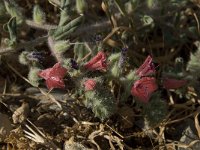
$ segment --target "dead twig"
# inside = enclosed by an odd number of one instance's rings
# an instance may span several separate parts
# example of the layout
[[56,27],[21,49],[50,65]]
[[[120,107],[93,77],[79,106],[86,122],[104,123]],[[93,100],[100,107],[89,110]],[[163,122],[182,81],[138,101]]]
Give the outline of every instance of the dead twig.
[[42,144],[48,147],[52,148],[56,150],[60,150],[53,142],[48,140],[43,132],[38,129],[32,122],[27,119],[27,121],[32,125],[30,126],[26,124],[25,123],[26,128],[30,131],[24,130],[25,134],[25,138],[26,137],[29,139],[34,141],[34,142]]

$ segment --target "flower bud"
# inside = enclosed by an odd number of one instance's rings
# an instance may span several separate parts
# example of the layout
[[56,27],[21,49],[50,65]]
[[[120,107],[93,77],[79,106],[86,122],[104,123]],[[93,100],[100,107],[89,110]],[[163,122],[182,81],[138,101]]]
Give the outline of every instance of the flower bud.
[[96,81],[93,79],[87,79],[83,84],[85,88],[85,91],[89,91],[94,90],[96,85]]
[[43,11],[39,5],[35,5],[33,11],[33,21],[36,23],[41,24],[45,23],[46,19],[46,15],[44,11]]
[[111,54],[108,59],[110,64],[114,64],[115,62],[119,60],[120,56],[120,53],[113,53],[115,54]]
[[40,70],[39,68],[35,67],[31,67],[29,72],[28,77],[29,80],[33,86],[38,86],[39,85],[39,81],[40,79],[38,75],[38,74]]
[[120,74],[120,70],[118,64],[118,62],[114,62],[116,63],[113,65],[111,69],[111,73],[113,77],[118,78]]
[[135,75],[135,70],[130,70],[130,72],[126,75],[126,79],[129,81],[134,81],[138,79],[140,79],[136,76]]
[[20,53],[22,54],[19,55],[19,62],[24,65],[28,65],[29,61],[27,57],[27,55],[30,53],[26,51],[24,51]]
[[83,14],[86,10],[87,11],[88,6],[86,0],[76,0],[76,9],[79,14]]

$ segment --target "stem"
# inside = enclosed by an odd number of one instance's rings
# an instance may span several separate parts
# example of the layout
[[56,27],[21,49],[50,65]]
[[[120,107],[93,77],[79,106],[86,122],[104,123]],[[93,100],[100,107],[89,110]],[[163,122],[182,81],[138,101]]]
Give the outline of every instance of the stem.
[[[105,20],[95,23],[91,25],[86,25],[79,27],[76,31],[71,34],[71,37],[74,37],[83,35],[96,33],[98,31],[103,31],[108,29],[108,26],[111,26],[111,22],[109,20],[105,19]],[[2,48],[0,50],[0,55],[2,55],[6,53],[12,52],[16,52],[18,50],[28,47],[33,47],[37,45],[46,41],[47,39],[48,38],[48,43],[50,47],[53,54],[55,54],[52,46],[54,46],[51,43],[53,39],[47,37],[49,36],[43,36],[45,37],[40,37],[32,41],[30,41],[23,43],[19,43],[16,47]],[[33,28],[44,30],[48,31],[52,29],[55,29],[59,26],[47,24],[38,24],[34,22],[31,20],[26,20],[25,23],[29,26]],[[116,16],[117,19],[121,20],[121,18],[120,16]],[[56,55],[55,55],[56,59],[60,58],[61,57],[56,57]],[[91,32],[88,32],[89,31]]]
[[44,37],[40,37],[31,41],[29,41],[24,43],[20,43],[15,46],[16,47],[1,48],[0,51],[0,55],[7,54],[5,53],[15,52],[21,49],[29,47],[34,47],[38,45],[40,43],[42,43],[46,41],[48,36],[42,36]]
[[26,19],[28,20],[25,20],[25,23],[29,26],[33,28],[39,29],[42,30],[47,30],[47,31],[52,29],[56,29],[58,27],[56,25],[46,24],[40,24],[33,22],[35,21],[30,20]]
[[101,30],[106,30],[109,28],[107,27],[111,25],[111,24],[109,20],[103,20],[105,21],[98,22],[94,24],[90,25],[85,25],[78,28],[75,32],[71,34],[72,37],[77,36],[88,34],[92,34],[95,33],[100,30],[103,31]]
[[50,3],[55,6],[57,6],[57,7],[61,5],[61,2],[58,0],[48,0],[49,2]]
[[[91,34],[100,30],[105,30],[109,29],[107,28],[110,24],[111,26],[111,24],[109,20],[103,20],[105,21],[98,22],[94,24],[90,25],[85,25],[80,27],[73,33],[70,35],[73,37],[85,34],[88,34],[88,31],[90,31],[90,35]],[[31,20],[26,20],[25,23],[29,26],[36,29],[44,30],[48,31],[52,29],[55,29],[59,26],[47,24],[38,24]]]
[[[110,20],[106,19],[105,19],[103,20],[102,20],[98,22],[91,24],[87,24],[79,27],[76,31],[71,34],[71,37],[75,37],[77,36],[96,33],[98,31],[104,31],[110,28],[107,27],[112,25],[111,24]],[[29,26],[33,28],[44,30],[47,30],[48,31],[52,29],[56,29],[58,27],[57,25],[53,25],[46,23],[48,24],[38,24],[31,20],[26,20],[25,23]],[[119,21],[125,21],[126,17],[124,20],[120,14],[116,14],[115,16],[118,22]]]
[[[18,50],[22,49],[26,47],[33,47],[37,45],[46,41],[47,39],[48,38],[48,43],[50,48],[53,53],[54,54],[55,54],[53,48],[52,41],[52,37],[49,38],[47,37],[49,36],[43,36],[45,37],[40,37],[32,41],[30,41],[23,43],[19,43],[16,47],[2,48],[0,50],[0,55],[2,55],[6,53],[13,52],[17,51]],[[96,23],[89,26],[86,25],[79,28],[73,33],[70,35],[73,37],[82,35],[87,34],[88,34],[88,31],[90,31],[90,35],[91,34],[98,31],[96,30],[104,30],[108,28],[106,27],[112,24],[107,20],[104,21],[100,23]],[[58,26],[46,24],[42,25],[44,26],[34,23],[33,21],[27,20],[26,21],[27,25],[29,25],[34,28],[45,30],[55,29]],[[56,59],[58,60],[58,56]]]

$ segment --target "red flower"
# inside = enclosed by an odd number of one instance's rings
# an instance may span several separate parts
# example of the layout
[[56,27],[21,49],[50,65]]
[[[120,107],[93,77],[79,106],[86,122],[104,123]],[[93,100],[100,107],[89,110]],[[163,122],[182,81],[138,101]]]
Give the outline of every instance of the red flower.
[[85,91],[89,91],[94,90],[94,89],[96,85],[96,81],[92,79],[89,79],[87,80],[83,83],[85,87]]
[[156,83],[156,79],[153,77],[144,77],[140,79],[135,82],[131,90],[131,94],[136,97],[143,102],[146,103],[148,102],[152,94],[155,90],[157,90],[158,87]]
[[92,71],[99,70],[106,70],[107,66],[106,61],[106,55],[103,51],[99,51],[101,52],[98,52],[96,56],[95,56],[88,62],[84,65],[85,68]]
[[59,88],[64,88],[65,86],[63,79],[67,71],[67,69],[63,67],[62,67],[60,63],[56,63],[52,68],[49,68],[42,71],[40,71],[38,75],[46,80],[46,84],[48,88],[48,89]]
[[186,85],[187,81],[185,80],[180,80],[174,79],[166,78],[164,79],[163,80],[163,87],[166,89],[177,89],[185,85]]
[[150,56],[148,56],[142,65],[137,69],[136,74],[141,77],[144,76],[151,75],[149,74],[154,74],[156,72],[155,67],[152,61],[152,57]]

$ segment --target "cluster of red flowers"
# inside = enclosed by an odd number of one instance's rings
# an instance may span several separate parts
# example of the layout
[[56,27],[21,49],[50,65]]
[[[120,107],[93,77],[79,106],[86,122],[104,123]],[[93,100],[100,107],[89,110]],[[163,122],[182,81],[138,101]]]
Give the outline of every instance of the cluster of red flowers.
[[[148,56],[142,65],[137,69],[136,74],[141,78],[133,84],[131,91],[131,94],[136,97],[141,101],[145,103],[147,103],[149,100],[151,96],[158,88],[155,77],[150,76],[150,75],[154,75],[156,72],[155,67],[152,61],[152,57]],[[64,80],[63,79],[67,72],[66,68],[62,67],[60,63],[56,63],[52,68],[44,69],[46,70],[40,71],[38,75],[46,80],[46,84],[48,88],[48,89],[59,88],[65,88]],[[106,58],[106,54],[102,51],[101,51],[83,66],[86,70],[93,71],[99,70],[100,71],[105,71],[107,68]],[[164,88],[169,89],[176,89],[181,87],[185,85],[187,82],[186,80],[179,80],[167,78],[164,78],[162,83]],[[87,79],[83,84],[85,88],[85,91],[95,90],[94,89],[96,85],[96,81],[93,79]]]
[[[48,89],[59,88],[65,88],[64,80],[63,79],[65,76],[67,72],[67,69],[63,67],[62,67],[60,63],[56,63],[52,68],[50,68],[43,70],[38,73],[38,75],[46,80],[46,84],[48,88]],[[98,52],[96,56],[95,56],[88,62],[84,65],[84,68],[90,71],[93,71],[98,70],[103,71],[107,69],[106,59],[106,55],[103,51],[99,51],[101,52]],[[89,79],[84,82],[85,89],[86,91],[91,90],[93,90],[96,84],[95,80],[91,79]]]
[[156,71],[153,63],[152,60],[151,56],[148,56],[142,65],[137,69],[136,74],[137,75],[141,78],[140,79],[136,81],[133,85],[131,90],[131,94],[136,97],[141,101],[145,103],[147,103],[149,100],[153,92],[157,90],[158,88],[156,81],[157,80],[153,77],[145,77],[147,76],[155,74]]
[[[131,94],[136,97],[141,101],[145,103],[147,103],[149,100],[151,96],[158,88],[155,77],[147,77],[150,75],[154,75],[156,72],[155,67],[152,61],[152,57],[150,56],[148,56],[142,65],[137,69],[136,74],[137,75],[141,78],[140,79],[136,81],[133,85],[131,90]],[[168,78],[164,78],[163,81],[162,86],[166,89],[176,89],[181,87],[185,85],[188,82],[185,80],[180,80]]]
[[[98,52],[96,56],[95,56],[88,62],[83,66],[88,70],[93,71],[99,70],[100,71],[105,71],[107,68],[106,58],[106,54],[102,51]],[[96,81],[93,79],[87,79],[83,84],[85,88],[85,91],[89,91],[94,90],[96,85]]]
[[103,51],[99,51],[101,52],[98,52],[96,56],[95,56],[88,62],[84,65],[85,68],[91,71],[100,70],[106,70],[107,68],[106,59],[106,55]]

